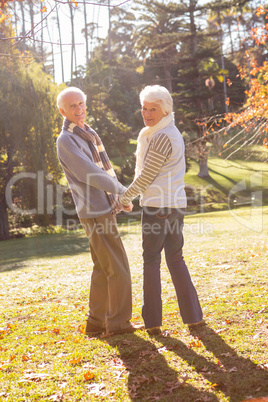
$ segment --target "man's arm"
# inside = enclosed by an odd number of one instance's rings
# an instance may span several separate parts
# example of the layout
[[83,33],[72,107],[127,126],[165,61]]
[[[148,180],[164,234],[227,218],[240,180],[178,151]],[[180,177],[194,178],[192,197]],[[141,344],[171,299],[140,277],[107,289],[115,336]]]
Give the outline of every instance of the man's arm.
[[105,171],[97,166],[81,149],[70,135],[62,137],[59,137],[57,143],[57,150],[59,159],[65,171],[69,171],[77,180],[93,187],[112,193],[121,194],[125,191],[125,187],[115,178],[111,176]]
[[153,181],[158,174],[165,161],[170,157],[172,150],[172,146],[170,141],[167,135],[163,134],[159,134],[152,140],[147,154],[145,159],[144,166],[140,174],[135,181],[133,181],[123,195],[119,197],[120,201],[123,205],[126,205],[134,198],[145,191]]

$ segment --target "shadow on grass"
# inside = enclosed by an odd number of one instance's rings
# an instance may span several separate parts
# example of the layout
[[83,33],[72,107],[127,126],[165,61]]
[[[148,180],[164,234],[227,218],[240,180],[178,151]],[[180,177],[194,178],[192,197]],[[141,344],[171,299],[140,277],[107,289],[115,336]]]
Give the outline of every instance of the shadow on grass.
[[39,235],[41,236],[27,238],[10,240],[4,242],[0,242],[0,272],[9,271],[24,268],[27,260],[42,258],[51,258],[65,256],[71,256],[89,251],[89,245],[87,237],[76,233],[71,234],[59,234]]
[[[54,258],[66,256],[72,256],[84,253],[90,253],[88,237],[82,232],[72,232],[74,233],[53,234],[39,235],[35,237],[16,239],[0,242],[0,273],[25,268],[27,261],[32,259],[45,258]],[[129,233],[126,229],[125,231],[120,231],[120,237],[122,238]]]
[[[267,370],[263,369],[248,358],[240,357],[236,351],[229,346],[214,330],[206,325],[195,334],[204,345],[207,351],[211,352],[217,360],[217,363],[212,362],[199,354],[192,349],[187,347],[183,342],[171,337],[157,337],[157,341],[160,342],[167,348],[175,353],[192,367],[197,373],[205,378],[212,383],[214,388],[224,393],[230,402],[238,402],[250,397],[259,397],[268,395],[268,374]],[[196,400],[193,397],[192,401]]]
[[184,381],[187,379],[183,376],[178,378],[178,372],[169,366],[164,356],[158,350],[152,342],[145,340],[134,334],[130,334],[124,337],[120,336],[105,339],[108,344],[119,351],[120,357],[129,373],[128,380],[128,389],[130,399],[134,401],[153,401],[155,400],[165,402],[171,401],[196,402],[206,401],[215,402],[219,399],[209,392],[198,389]]
[[[227,196],[229,192],[229,191],[226,187],[222,185],[216,180],[210,176],[208,177],[203,178],[205,181],[213,187],[217,189]],[[209,167],[209,171],[214,173],[216,175],[220,176],[228,181],[232,185],[234,186],[237,182],[229,177]]]

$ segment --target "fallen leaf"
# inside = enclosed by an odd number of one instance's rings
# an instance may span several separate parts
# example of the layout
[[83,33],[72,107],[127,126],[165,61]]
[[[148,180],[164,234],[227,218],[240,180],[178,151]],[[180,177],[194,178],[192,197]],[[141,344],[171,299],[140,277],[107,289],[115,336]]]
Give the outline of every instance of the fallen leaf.
[[191,342],[187,345],[188,348],[197,347],[202,347],[202,342],[200,340],[196,340]]
[[30,357],[26,355],[23,355],[22,358],[23,361],[26,361],[30,360]]
[[124,364],[122,360],[118,358],[114,358],[113,361],[113,366],[116,367],[124,367]]
[[73,359],[69,360],[69,363],[73,365],[78,364],[81,362],[81,357],[77,357],[79,358],[71,358]]
[[124,345],[130,346],[131,344],[131,342],[127,340],[123,340],[122,343]]
[[168,392],[168,394],[172,394],[174,389],[176,389],[181,387],[185,384],[180,383],[178,380],[176,380],[172,382],[167,382],[166,385],[166,392]]
[[83,334],[85,333],[85,326],[86,328],[85,324],[80,324],[82,325],[79,325],[77,329],[78,331],[79,332]]
[[147,355],[152,355],[158,353],[154,350],[155,351],[151,350],[144,350],[146,351],[142,351],[140,354],[140,357],[143,357]]
[[150,381],[151,380],[144,375],[143,375],[141,376],[136,377],[137,382],[140,384],[145,383],[143,382],[147,382],[149,383]]
[[88,381],[94,378],[95,377],[94,373],[89,370],[85,373],[84,372],[84,377],[85,381]]
[[228,371],[231,372],[235,372],[239,370],[235,367],[232,368]]
[[226,319],[224,322],[225,326],[226,324],[230,324],[233,322],[230,320]]

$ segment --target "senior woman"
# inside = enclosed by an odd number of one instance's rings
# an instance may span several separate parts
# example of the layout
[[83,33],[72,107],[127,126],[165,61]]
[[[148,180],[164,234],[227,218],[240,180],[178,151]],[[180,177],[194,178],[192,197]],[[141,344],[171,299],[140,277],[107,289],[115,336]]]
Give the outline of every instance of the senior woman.
[[173,101],[171,95],[165,87],[157,85],[145,87],[140,94],[140,100],[142,108],[142,114],[145,126],[141,131],[138,137],[138,143],[136,155],[136,164],[134,181],[120,198],[122,205],[128,205],[133,198],[140,195],[140,203],[142,210],[143,280],[143,298],[142,315],[147,332],[151,335],[157,335],[161,333],[162,317],[161,281],[160,273],[161,252],[164,248],[166,261],[175,289],[181,316],[184,323],[188,324],[189,328],[196,328],[204,324],[202,312],[196,291],[184,260],[182,251],[183,245],[183,236],[182,232],[184,213],[187,204],[184,181],[185,168],[184,141],[179,131],[175,126],[173,110]]

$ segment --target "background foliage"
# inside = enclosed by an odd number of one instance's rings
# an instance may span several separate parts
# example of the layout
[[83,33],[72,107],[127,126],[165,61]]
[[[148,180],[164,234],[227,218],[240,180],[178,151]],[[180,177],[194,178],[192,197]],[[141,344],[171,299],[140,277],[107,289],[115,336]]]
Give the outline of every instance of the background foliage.
[[[12,215],[6,205],[5,192],[9,179],[19,172],[43,172],[45,180],[45,192],[48,184],[54,186],[63,181],[55,150],[55,141],[61,126],[61,120],[55,104],[56,95],[64,85],[75,85],[84,90],[88,97],[88,121],[102,137],[121,180],[126,184],[133,180],[135,140],[142,125],[138,95],[141,89],[148,84],[160,84],[166,86],[173,94],[176,122],[184,137],[186,145],[187,169],[195,159],[199,165],[198,177],[209,177],[208,155],[228,157],[247,144],[245,157],[251,157],[250,146],[256,143],[266,147],[268,143],[266,134],[267,106],[267,7],[254,0],[198,2],[191,0],[185,2],[161,1],[152,0],[129,2],[119,7],[109,6],[109,27],[107,36],[99,37],[99,25],[90,21],[89,11],[93,10],[94,5],[69,2],[63,5],[27,0],[22,2],[2,2],[0,18],[0,104],[1,108],[0,127],[0,239],[8,238]],[[69,14],[72,37],[70,51],[71,59],[71,79],[60,85],[54,83],[55,69],[61,68],[63,82],[66,75],[66,67],[63,62],[64,44],[61,10]],[[13,189],[14,203],[26,209],[34,208],[37,196],[36,183],[32,180],[20,180]],[[48,214],[46,209],[42,215],[12,217],[27,225],[33,223],[47,225],[53,222],[53,213]],[[85,37],[85,64],[77,67],[76,58],[79,47],[74,40],[79,29]],[[44,42],[45,28],[51,34],[52,25],[58,33],[58,48],[52,40]],[[75,24],[79,13],[84,15],[84,26]],[[57,48],[61,55],[61,66],[55,64]]]

